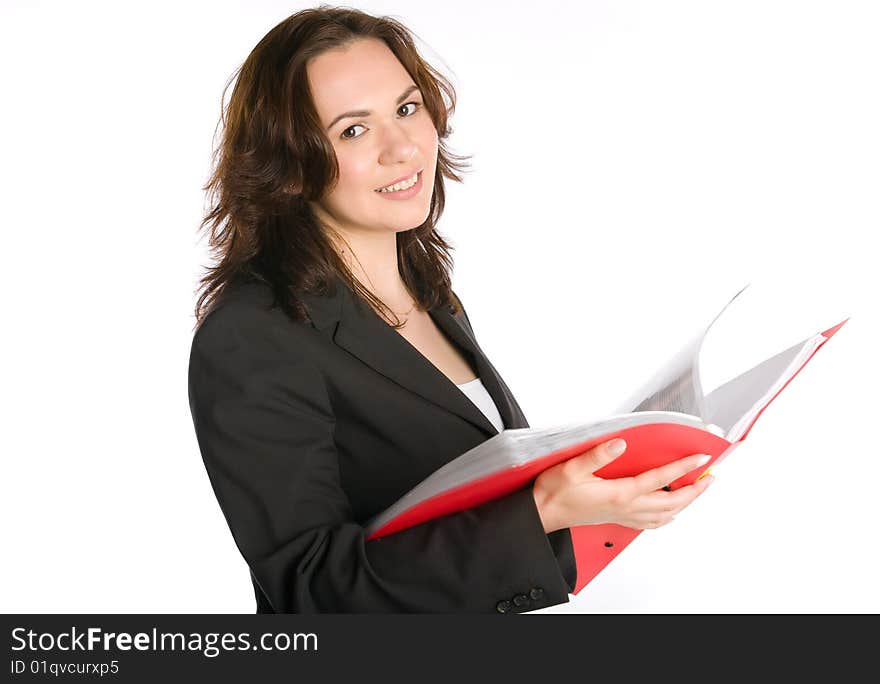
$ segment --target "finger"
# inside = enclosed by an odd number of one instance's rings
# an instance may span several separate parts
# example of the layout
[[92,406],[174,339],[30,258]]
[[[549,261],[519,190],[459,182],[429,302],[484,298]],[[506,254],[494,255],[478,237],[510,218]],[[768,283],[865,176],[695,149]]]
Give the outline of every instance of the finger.
[[638,500],[638,509],[653,512],[669,512],[676,514],[685,508],[707,489],[714,479],[710,474],[689,485],[687,485],[670,492],[660,489],[640,496]]
[[661,511],[659,512],[641,512],[632,514],[625,524],[636,529],[655,529],[671,522],[675,519],[675,514]]
[[678,511],[690,502],[690,493],[683,488],[671,493],[666,492],[662,490],[655,490],[649,493],[641,495],[630,505],[634,512],[639,513],[653,514],[662,513],[670,513]]
[[705,464],[710,460],[711,456],[706,454],[695,454],[644,472],[634,477],[637,490],[645,493],[660,489],[668,485],[684,475]]
[[701,495],[711,484],[716,478],[712,475],[707,473],[699,478],[693,484],[688,486],[687,488],[693,487],[696,493],[694,495],[694,499]]
[[590,475],[614,460],[624,453],[627,445],[624,439],[616,438],[595,446],[583,454],[569,461],[573,466],[579,470],[583,467]]

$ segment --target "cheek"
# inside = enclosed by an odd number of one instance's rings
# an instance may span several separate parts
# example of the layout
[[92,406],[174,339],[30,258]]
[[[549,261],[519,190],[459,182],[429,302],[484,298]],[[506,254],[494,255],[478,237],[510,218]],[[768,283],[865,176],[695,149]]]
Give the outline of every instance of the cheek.
[[338,150],[336,155],[339,172],[338,182],[334,194],[358,193],[370,188],[372,167],[367,156],[348,153],[339,154]]
[[427,149],[430,154],[435,158],[437,154],[439,139],[436,129],[429,117],[425,117],[426,121],[420,131],[420,138],[423,148]]

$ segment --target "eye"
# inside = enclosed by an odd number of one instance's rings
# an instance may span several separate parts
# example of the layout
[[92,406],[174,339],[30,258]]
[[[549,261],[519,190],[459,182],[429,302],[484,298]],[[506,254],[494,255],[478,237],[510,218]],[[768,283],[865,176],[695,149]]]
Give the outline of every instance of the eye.
[[409,102],[401,106],[398,111],[401,109],[408,107],[411,105],[413,106],[413,110],[411,112],[410,116],[416,112],[417,110],[421,105],[421,103],[413,101],[414,102]]
[[353,139],[360,136],[358,135],[345,135],[350,131],[356,128],[365,128],[359,124],[351,126],[343,131],[341,135],[342,139]]
[[[366,128],[358,123],[347,128],[341,133],[340,137],[347,140],[357,139],[362,134],[353,134],[349,135],[349,132],[357,128]],[[413,106],[409,114],[405,114],[404,118],[414,115],[423,104],[419,102],[413,101],[402,105],[398,110],[398,112],[408,107]]]

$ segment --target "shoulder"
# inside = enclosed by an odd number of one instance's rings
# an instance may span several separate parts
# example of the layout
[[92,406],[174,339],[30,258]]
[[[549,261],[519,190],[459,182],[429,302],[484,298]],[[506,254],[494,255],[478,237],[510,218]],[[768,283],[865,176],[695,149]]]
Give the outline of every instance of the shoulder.
[[252,345],[289,346],[291,337],[307,338],[313,329],[309,321],[295,321],[279,307],[274,305],[273,291],[267,284],[251,281],[230,284],[221,294],[214,305],[201,322],[193,336],[192,348],[231,349],[244,344]]
[[202,321],[192,338],[188,366],[188,387],[190,407],[198,431],[211,424],[219,431],[219,423],[233,424],[236,420],[246,431],[255,425],[269,426],[269,414],[293,416],[288,411],[296,411],[299,418],[308,415],[324,422],[333,421],[322,367],[327,345],[308,321],[296,322],[281,309],[273,306],[272,290],[267,286],[249,283],[226,290]]
[[474,333],[469,318],[463,304],[456,292],[451,291],[452,298],[454,303],[454,307],[450,309],[450,312],[454,318],[458,320],[473,336]]
[[454,314],[464,314],[464,308],[459,297],[455,291],[450,290],[451,298],[452,296],[453,305],[451,308],[451,312]]

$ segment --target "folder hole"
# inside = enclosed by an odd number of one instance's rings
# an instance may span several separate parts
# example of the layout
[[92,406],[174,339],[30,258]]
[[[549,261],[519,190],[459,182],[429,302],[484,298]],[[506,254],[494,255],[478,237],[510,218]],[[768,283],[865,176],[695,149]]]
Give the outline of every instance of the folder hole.
[[610,541],[606,541],[604,544],[605,547],[610,548],[614,546],[613,542]]

